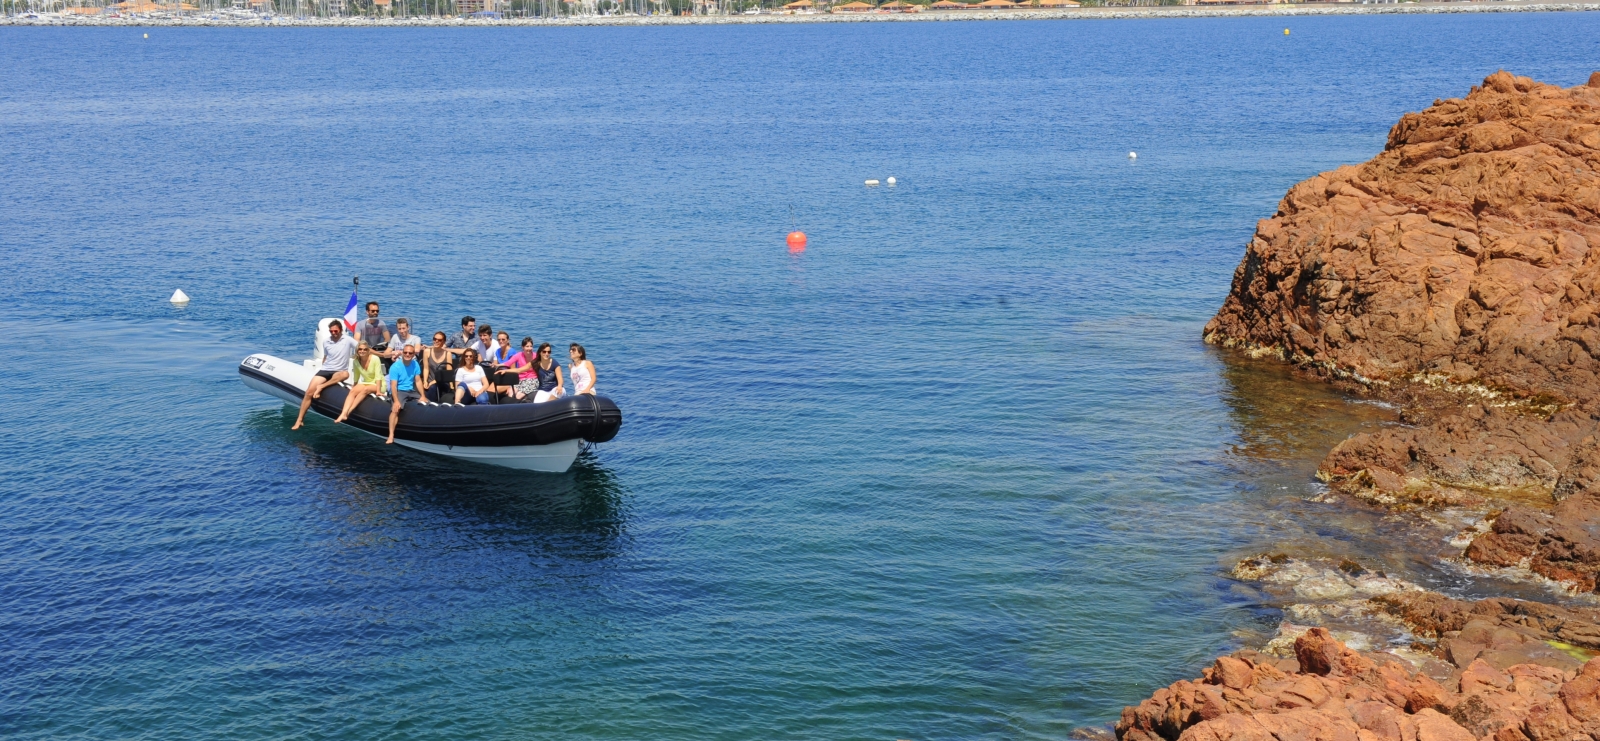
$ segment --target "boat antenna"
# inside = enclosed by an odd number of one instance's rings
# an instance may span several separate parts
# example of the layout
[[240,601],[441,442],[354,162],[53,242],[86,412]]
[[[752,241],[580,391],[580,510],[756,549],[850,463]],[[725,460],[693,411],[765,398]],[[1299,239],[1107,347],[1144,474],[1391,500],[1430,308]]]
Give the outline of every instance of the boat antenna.
[[791,232],[797,231],[797,227],[795,217],[794,207],[792,203],[789,204],[789,208],[791,219]]

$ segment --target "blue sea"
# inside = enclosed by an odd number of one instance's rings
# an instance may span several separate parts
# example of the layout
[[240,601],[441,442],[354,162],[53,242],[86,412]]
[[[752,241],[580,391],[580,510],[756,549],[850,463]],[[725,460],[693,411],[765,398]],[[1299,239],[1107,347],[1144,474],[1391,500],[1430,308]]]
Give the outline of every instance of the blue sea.
[[[1061,739],[1277,628],[1279,610],[1226,572],[1239,557],[1270,550],[1355,558],[1447,592],[1490,589],[1437,564],[1442,542],[1409,543],[1394,518],[1316,501],[1315,464],[1344,435],[1389,421],[1393,413],[1199,342],[1254,228],[1295,181],[1378,153],[1398,116],[1466,91],[1499,68],[1565,86],[1583,83],[1600,59],[1600,13],[549,29],[0,29],[0,736],[16,739]],[[585,345],[625,426],[563,475],[519,472],[430,457],[318,419],[292,432],[293,410],[240,384],[236,363],[252,351],[306,358],[317,318],[342,314],[357,275],[361,295],[430,334],[470,314],[518,338]],[[791,255],[784,234],[807,231],[809,248]]]

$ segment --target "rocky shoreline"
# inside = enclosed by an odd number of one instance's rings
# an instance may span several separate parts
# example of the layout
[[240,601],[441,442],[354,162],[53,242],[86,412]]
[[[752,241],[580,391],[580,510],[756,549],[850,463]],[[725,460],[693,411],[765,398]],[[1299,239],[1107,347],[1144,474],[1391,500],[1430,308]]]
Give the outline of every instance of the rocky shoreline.
[[[1267,645],[1220,659],[1197,681],[1181,681],[1124,711],[1115,733],[1122,741],[1473,741],[1600,741],[1600,608],[1593,607],[1600,582],[1600,248],[1600,174],[1600,71],[1584,85],[1563,89],[1499,71],[1463,97],[1403,116],[1374,160],[1318,175],[1291,188],[1273,217],[1259,222],[1222,309],[1204,330],[1207,343],[1286,361],[1307,375],[1400,407],[1400,423],[1354,435],[1330,451],[1317,470],[1331,495],[1407,517],[1470,512],[1477,522],[1452,539],[1462,569],[1498,570],[1547,584],[1554,603],[1503,598],[1459,601],[1344,561],[1333,566],[1268,554],[1241,562],[1232,576],[1287,591],[1286,618],[1325,625],[1309,629],[1287,622]],[[1358,621],[1366,631],[1338,634],[1340,622]]]
[[121,17],[74,15],[0,16],[0,26],[271,27],[353,27],[370,28],[434,26],[456,27],[555,26],[658,26],[798,23],[926,22],[1237,17],[1291,17],[1345,15],[1438,14],[1521,12],[1564,12],[1600,10],[1600,2],[1522,2],[1484,2],[1367,4],[1283,4],[1234,7],[1173,6],[902,13],[778,14],[719,16],[571,16],[551,19],[533,18],[410,17],[406,18],[257,16],[196,13],[179,16],[148,15]]

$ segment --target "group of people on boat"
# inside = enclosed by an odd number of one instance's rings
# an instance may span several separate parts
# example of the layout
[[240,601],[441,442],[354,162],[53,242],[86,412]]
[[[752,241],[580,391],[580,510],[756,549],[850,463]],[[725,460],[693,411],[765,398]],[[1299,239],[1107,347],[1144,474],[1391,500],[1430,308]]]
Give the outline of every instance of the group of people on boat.
[[[479,327],[474,316],[462,317],[460,334],[433,333],[430,345],[411,332],[409,319],[397,318],[393,333],[381,318],[379,302],[366,303],[367,318],[356,325],[354,338],[347,334],[342,320],[331,320],[327,326],[329,337],[322,344],[323,363],[308,385],[293,429],[299,429],[311,404],[327,386],[351,380],[351,390],[335,423],[342,423],[367,395],[387,397],[391,404],[388,443],[393,443],[399,414],[406,403],[424,400],[445,404],[538,403],[566,396],[567,388],[561,365],[554,361],[551,343],[537,343],[527,336],[514,346],[507,331],[494,332],[488,323]],[[571,394],[595,394],[596,372],[581,344],[569,345]]]

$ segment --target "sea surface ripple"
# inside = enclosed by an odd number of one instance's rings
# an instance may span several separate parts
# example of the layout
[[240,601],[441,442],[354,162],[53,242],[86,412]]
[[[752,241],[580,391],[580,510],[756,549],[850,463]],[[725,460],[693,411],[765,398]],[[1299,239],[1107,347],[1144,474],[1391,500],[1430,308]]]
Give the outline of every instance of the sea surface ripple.
[[[602,29],[0,29],[0,331],[0,736],[13,739],[548,738],[701,739],[1046,739],[1114,719],[1119,708],[1277,624],[1278,615],[1224,575],[1233,559],[1287,542],[1384,559],[1387,521],[1311,501],[1315,460],[1338,439],[1389,414],[1201,345],[1198,331],[1225,294],[1243,245],[1291,183],[1378,152],[1398,115],[1456,95],[1499,68],[1570,86],[1586,80],[1600,52],[1600,15],[1295,18],[1292,37],[1274,19]],[[291,433],[292,410],[239,384],[235,364],[254,350],[304,357],[316,318],[341,313],[355,274],[364,298],[432,333],[470,313],[515,336],[588,346],[602,389],[627,412],[622,433],[560,476],[518,473],[399,451],[321,419]],[[1440,589],[1477,588],[1422,558],[1387,567]],[[792,222],[812,238],[803,255],[782,247]],[[175,287],[194,297],[185,310],[165,303]]]

